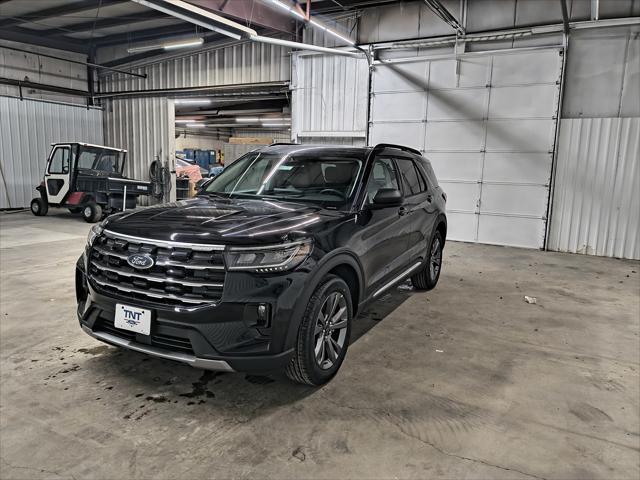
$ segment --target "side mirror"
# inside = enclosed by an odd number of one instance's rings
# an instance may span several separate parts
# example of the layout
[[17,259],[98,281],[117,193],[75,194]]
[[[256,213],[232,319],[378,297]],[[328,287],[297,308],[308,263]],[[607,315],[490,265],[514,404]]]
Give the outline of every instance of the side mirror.
[[373,204],[374,208],[385,208],[389,207],[400,206],[403,202],[403,195],[399,190],[391,188],[381,188],[376,194],[373,200]]
[[212,182],[213,178],[203,178],[196,184],[197,193],[203,193],[209,184]]

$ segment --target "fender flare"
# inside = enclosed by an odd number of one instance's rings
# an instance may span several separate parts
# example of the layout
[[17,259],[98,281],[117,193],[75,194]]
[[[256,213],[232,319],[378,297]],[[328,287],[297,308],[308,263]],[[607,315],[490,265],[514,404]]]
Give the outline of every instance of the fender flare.
[[[337,249],[330,254],[322,258],[318,263],[312,277],[307,283],[301,294],[292,314],[291,320],[285,341],[285,350],[294,347],[296,342],[301,321],[310,299],[317,287],[331,270],[341,265],[347,265],[353,268],[358,279],[358,299],[357,303],[361,304],[364,293],[364,275],[362,266],[356,256],[350,251],[346,249]],[[358,309],[358,305],[352,305],[354,312]]]

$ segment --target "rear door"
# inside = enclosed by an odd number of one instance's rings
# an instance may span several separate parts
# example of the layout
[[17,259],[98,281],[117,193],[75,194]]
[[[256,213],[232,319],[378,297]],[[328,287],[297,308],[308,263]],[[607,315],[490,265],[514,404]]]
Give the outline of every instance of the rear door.
[[401,180],[402,189],[404,197],[404,219],[402,224],[407,242],[407,257],[412,261],[425,256],[436,217],[436,210],[433,200],[433,195],[422,172],[412,157],[404,156],[396,156],[396,162]]
[[66,194],[69,192],[70,181],[73,162],[73,151],[71,145],[56,145],[50,155],[45,173],[45,184],[47,192],[48,203],[55,204],[61,203]]

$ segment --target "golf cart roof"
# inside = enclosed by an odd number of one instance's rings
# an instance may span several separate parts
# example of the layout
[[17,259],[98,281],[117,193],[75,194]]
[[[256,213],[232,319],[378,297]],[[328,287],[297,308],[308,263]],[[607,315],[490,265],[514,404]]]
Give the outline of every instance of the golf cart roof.
[[127,152],[127,150],[107,146],[91,144],[82,142],[56,142],[51,144],[51,146],[62,145],[77,145],[84,146],[93,147],[110,150],[121,152]]

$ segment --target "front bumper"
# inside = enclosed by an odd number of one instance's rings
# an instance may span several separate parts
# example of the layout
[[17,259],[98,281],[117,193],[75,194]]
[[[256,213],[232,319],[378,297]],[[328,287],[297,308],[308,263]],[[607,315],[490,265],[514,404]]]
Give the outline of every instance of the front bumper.
[[[76,267],[76,291],[78,303],[78,319],[83,330],[92,337],[109,344],[209,370],[263,373],[285,369],[293,353],[291,329],[297,331],[302,298],[300,294],[308,278],[308,273],[293,273],[271,277],[257,276],[245,273],[227,274],[223,296],[219,303],[194,309],[182,309],[150,303],[141,300],[104,294],[87,280],[82,257]],[[152,330],[149,336],[116,329],[113,324],[115,309],[118,303],[152,310]],[[257,307],[261,303],[269,306],[269,318],[266,324],[257,320]]]

